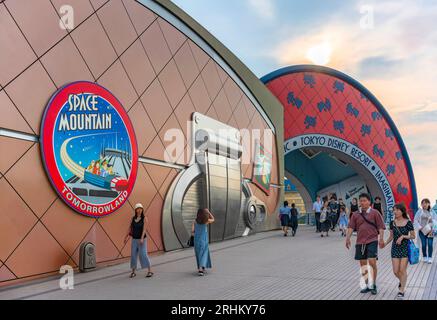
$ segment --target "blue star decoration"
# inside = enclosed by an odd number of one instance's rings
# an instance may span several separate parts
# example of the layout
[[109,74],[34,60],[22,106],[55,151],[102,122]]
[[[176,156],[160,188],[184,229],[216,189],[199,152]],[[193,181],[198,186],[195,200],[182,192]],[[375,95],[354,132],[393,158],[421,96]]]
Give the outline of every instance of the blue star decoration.
[[388,164],[387,167],[386,172],[387,170],[387,176],[389,176],[393,174],[395,174],[395,165],[392,165]]
[[359,110],[352,105],[352,103],[348,103],[346,109],[347,114],[348,114],[355,117],[356,118],[358,118],[359,114]]
[[407,188],[401,185],[403,184],[399,183],[397,187],[397,192],[401,194],[406,195],[408,194],[408,188]]
[[319,112],[326,111],[330,111],[331,109],[331,103],[329,99],[327,98],[325,98],[325,101],[320,101],[317,105],[317,109],[318,107]]
[[296,109],[300,109],[302,105],[302,100],[298,99],[300,98],[295,97],[293,92],[289,92],[287,98],[287,100],[288,104],[292,104],[294,106],[298,108]]
[[373,112],[372,113],[372,117],[373,121],[381,120],[382,118],[382,116],[379,112],[375,111]]
[[384,158],[385,153],[382,149],[378,147],[378,144],[376,144],[375,146],[374,144],[373,150],[373,154],[376,156],[382,158],[380,159]]
[[334,120],[334,122],[333,120],[334,130],[338,131],[342,134],[344,133],[345,125],[344,127],[344,122],[341,120],[338,121]]
[[306,125],[306,129],[309,129],[311,127],[316,127],[316,122],[317,124],[316,117],[312,117],[307,115],[305,120],[304,123],[305,127]]
[[361,128],[361,133],[364,138],[366,135],[370,135],[371,133],[371,125],[369,125],[363,124]]
[[401,151],[397,151],[395,155],[396,155],[396,159],[398,160],[402,160],[403,158]]
[[344,83],[337,80],[336,80],[333,85],[334,93],[342,92],[343,94],[344,90]]
[[316,82],[313,75],[309,74],[304,74],[304,83],[305,85],[309,85],[312,88],[314,88],[314,86],[316,83]]
[[390,129],[385,129],[385,133],[386,137],[390,139],[390,140],[394,140],[394,134],[392,130]]

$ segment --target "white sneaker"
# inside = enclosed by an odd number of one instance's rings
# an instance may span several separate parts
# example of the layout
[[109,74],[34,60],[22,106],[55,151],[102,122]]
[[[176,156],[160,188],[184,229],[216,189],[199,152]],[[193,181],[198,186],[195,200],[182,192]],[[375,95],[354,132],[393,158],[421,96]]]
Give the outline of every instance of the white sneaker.
[[423,263],[428,263],[428,257],[423,257],[423,260],[422,258]]
[[432,258],[428,258],[427,262],[428,264],[432,264],[433,260]]

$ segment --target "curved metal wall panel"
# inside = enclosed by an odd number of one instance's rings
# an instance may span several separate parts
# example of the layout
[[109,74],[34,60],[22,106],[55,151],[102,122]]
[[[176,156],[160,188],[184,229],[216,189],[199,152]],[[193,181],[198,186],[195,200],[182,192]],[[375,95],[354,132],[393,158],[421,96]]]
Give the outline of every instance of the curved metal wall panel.
[[[192,159],[194,160],[187,169],[181,172],[179,180],[171,190],[167,193],[166,202],[172,204],[165,207],[164,215],[163,234],[176,233],[181,246],[175,246],[174,242],[164,243],[166,250],[176,249],[185,246],[190,234],[190,228],[197,208],[208,207],[215,217],[215,222],[209,226],[209,233],[210,241],[214,242],[232,238],[260,230],[264,230],[272,220],[267,218],[268,209],[264,202],[254,195],[243,178],[242,173],[240,135],[237,129],[197,112],[193,116],[193,137],[195,137]],[[173,224],[168,223],[170,215]],[[184,207],[187,206],[186,213]]]
[[241,165],[240,160],[227,159],[227,174],[228,180],[227,199],[227,203],[226,224],[223,238],[227,239],[235,237],[238,222],[240,215],[240,209],[242,197],[242,184]]
[[205,201],[206,199],[204,194],[205,190],[205,180],[204,176],[201,176],[190,186],[185,195],[183,199],[182,208],[182,216],[184,225],[187,233],[191,233],[191,227],[193,222],[196,218],[198,209],[200,208],[204,208],[206,205]]
[[207,183],[209,194],[209,208],[214,213],[215,219],[215,223],[210,226],[210,241],[218,241],[223,240],[223,236],[226,222],[227,206],[227,196],[228,182],[226,161],[225,157],[225,163],[221,164],[219,163],[221,156],[208,153],[207,157],[208,161],[208,174]]

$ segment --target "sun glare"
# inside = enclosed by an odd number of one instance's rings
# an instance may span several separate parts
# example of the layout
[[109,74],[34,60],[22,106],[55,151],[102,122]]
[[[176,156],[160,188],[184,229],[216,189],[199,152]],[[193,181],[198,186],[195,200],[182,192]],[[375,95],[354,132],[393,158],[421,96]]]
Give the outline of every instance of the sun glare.
[[325,65],[329,62],[331,57],[332,49],[331,45],[327,42],[324,42],[313,46],[309,48],[307,52],[306,57],[308,59],[313,63],[319,65]]

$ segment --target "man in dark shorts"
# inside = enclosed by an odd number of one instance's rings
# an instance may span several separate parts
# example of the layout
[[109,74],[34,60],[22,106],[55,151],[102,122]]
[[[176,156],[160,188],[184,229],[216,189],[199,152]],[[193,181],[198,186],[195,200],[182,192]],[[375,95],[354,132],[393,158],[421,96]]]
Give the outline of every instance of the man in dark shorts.
[[378,246],[383,249],[384,245],[384,234],[385,226],[382,217],[378,211],[371,208],[371,199],[369,195],[364,193],[359,196],[359,201],[361,210],[353,214],[349,222],[346,238],[346,246],[349,250],[351,246],[351,235],[355,229],[357,232],[357,238],[356,245],[355,260],[359,260],[361,269],[361,273],[364,278],[367,274],[367,264],[371,267],[372,273],[368,276],[372,278],[373,286],[369,286],[369,282],[367,278],[365,279],[366,288],[362,289],[361,293],[371,292],[375,296],[377,293],[376,283],[377,273],[377,268]]

